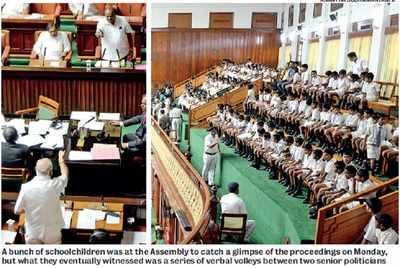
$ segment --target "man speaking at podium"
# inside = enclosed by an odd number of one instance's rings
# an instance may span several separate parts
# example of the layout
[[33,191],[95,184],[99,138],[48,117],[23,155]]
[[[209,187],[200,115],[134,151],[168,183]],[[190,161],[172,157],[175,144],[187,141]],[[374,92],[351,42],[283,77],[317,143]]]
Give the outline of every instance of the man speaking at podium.
[[[135,33],[125,18],[121,16],[116,16],[116,10],[111,7],[107,7],[105,10],[105,18],[104,18],[98,22],[96,32],[96,37],[100,39],[101,45],[101,61],[111,63],[112,66],[117,65],[122,61],[125,61],[135,59],[136,55],[134,45],[134,37]],[[129,42],[128,35],[130,35],[131,45]]]

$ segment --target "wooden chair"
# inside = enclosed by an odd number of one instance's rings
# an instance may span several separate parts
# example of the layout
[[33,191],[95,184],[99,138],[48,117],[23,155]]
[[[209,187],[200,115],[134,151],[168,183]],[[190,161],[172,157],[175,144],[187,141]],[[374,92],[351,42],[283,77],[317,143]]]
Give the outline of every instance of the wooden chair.
[[398,104],[398,84],[391,82],[387,82],[377,81],[376,83],[378,84],[380,89],[379,96],[379,100],[375,102],[368,102],[368,107],[375,110],[378,110],[382,111],[389,116],[391,115],[392,110],[396,108]]
[[24,168],[9,168],[3,167],[1,168],[2,174],[2,178],[1,176],[2,184],[2,192],[17,193],[19,193],[22,184],[26,182],[29,176],[29,174],[28,169]]
[[1,61],[3,65],[6,65],[8,61],[8,59],[10,52],[10,46],[9,31],[7,30],[2,30],[1,33],[1,42],[2,46],[1,49],[2,53],[1,57]]
[[[64,59],[65,62],[67,62],[67,64],[71,61],[72,55],[72,44],[71,46],[71,50],[68,52]],[[34,36],[34,42],[35,44],[39,37],[39,36],[43,31],[35,31]],[[70,43],[71,44],[72,40],[72,33],[70,32],[66,32],[68,38]],[[31,56],[30,54],[30,59],[36,59],[36,57],[35,53],[32,48]]]
[[234,235],[239,237],[238,243],[242,243],[244,240],[245,234],[246,232],[247,214],[238,214],[222,213],[221,217],[221,221],[219,235],[219,241],[222,241],[222,236],[223,234],[230,235]]
[[31,113],[36,112],[36,119],[40,119],[49,120],[55,119],[58,117],[60,104],[54,100],[51,99],[41,95],[40,94],[39,99],[38,106],[36,107],[19,110],[14,113],[17,115],[21,115],[22,118],[24,116],[23,115]]

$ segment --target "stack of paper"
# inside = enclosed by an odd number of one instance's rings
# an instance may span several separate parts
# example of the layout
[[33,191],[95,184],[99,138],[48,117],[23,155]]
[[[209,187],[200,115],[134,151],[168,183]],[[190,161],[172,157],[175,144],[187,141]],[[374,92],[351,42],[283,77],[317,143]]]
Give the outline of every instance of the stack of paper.
[[119,160],[120,158],[120,153],[118,147],[114,144],[105,144],[95,143],[92,148],[91,151],[93,160]]
[[48,130],[49,134],[59,135],[63,136],[61,135],[66,135],[68,134],[69,122],[62,122],[60,127],[56,129],[57,128],[50,127]]
[[120,222],[120,214],[119,212],[114,212],[119,215],[119,216],[115,216],[113,215],[107,214],[106,219],[106,223],[109,224],[119,224]]
[[46,140],[41,136],[39,135],[26,135],[18,138],[17,143],[19,144],[23,144],[29,147],[30,147],[41,144]]
[[88,122],[85,126],[85,128],[92,130],[98,131],[102,131],[104,127],[104,122],[101,122],[93,120],[93,121]]
[[70,151],[69,154],[69,160],[73,161],[86,160],[93,160],[91,152],[79,151]]
[[17,234],[17,232],[10,231],[6,230],[2,230],[1,232],[1,236],[2,244],[13,244],[15,240],[15,238]]
[[96,112],[77,111],[76,111],[72,111],[70,118],[72,120],[86,121],[90,119],[91,118],[96,118]]
[[46,135],[44,143],[41,146],[41,148],[48,149],[64,148],[64,140],[63,136],[59,135],[51,134],[47,134],[49,135]]
[[119,121],[120,119],[120,113],[100,113],[99,116],[98,120],[109,121]]
[[25,120],[23,119],[11,119],[7,124],[7,126],[12,126],[17,130],[18,134],[24,134],[26,133],[25,128]]
[[96,221],[99,220],[104,220],[105,216],[105,212],[98,210],[87,209],[83,209],[78,212],[77,228],[80,229],[95,229],[96,227]]
[[51,120],[40,120],[36,121],[31,121],[29,124],[29,129],[28,134],[31,135],[45,135],[47,132],[52,122]]

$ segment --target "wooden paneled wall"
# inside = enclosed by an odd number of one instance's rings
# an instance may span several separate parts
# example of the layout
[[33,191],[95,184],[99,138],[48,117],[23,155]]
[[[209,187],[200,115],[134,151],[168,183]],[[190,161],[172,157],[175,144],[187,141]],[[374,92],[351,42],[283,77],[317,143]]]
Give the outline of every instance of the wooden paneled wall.
[[175,84],[188,78],[214,65],[219,63],[222,59],[226,58],[239,62],[244,62],[247,58],[251,58],[255,62],[269,65],[276,66],[278,62],[279,48],[279,34],[275,31],[260,30],[248,29],[152,29],[152,79],[153,87],[157,84],[162,84],[168,80]]

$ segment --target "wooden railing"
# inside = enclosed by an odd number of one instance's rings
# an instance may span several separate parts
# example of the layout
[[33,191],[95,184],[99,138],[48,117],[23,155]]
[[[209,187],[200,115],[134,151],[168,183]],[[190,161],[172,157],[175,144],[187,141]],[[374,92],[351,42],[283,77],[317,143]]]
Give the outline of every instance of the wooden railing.
[[[193,109],[189,110],[189,121],[191,125],[198,125],[202,123],[209,117],[213,115],[217,112],[218,104],[227,104],[233,106],[231,107],[236,107],[242,105],[247,95],[247,85],[243,84],[236,89],[235,89],[217,98],[211,100],[204,104]],[[253,82],[255,89],[256,95],[263,86],[263,80],[260,78]]]
[[199,73],[185,80],[174,85],[174,99],[177,98],[182,95],[185,91],[185,86],[188,82],[192,82],[193,86],[195,87],[199,86],[206,80],[208,73],[213,72],[219,71],[221,67],[216,65],[214,65]]
[[167,202],[171,208],[180,227],[173,232],[177,232],[173,236],[179,236],[176,242],[182,244],[198,243],[207,227],[210,220],[210,196],[208,186],[175,144],[170,139],[164,131],[159,126],[157,122],[153,119],[152,121],[151,134],[152,153],[153,157],[152,165],[153,171],[158,179],[162,193],[157,196],[165,196]]
[[352,209],[339,213],[335,213],[342,206],[354,201],[356,201],[360,198],[374,192],[385,192],[380,198],[382,202],[382,212],[392,216],[395,228],[398,228],[398,198],[399,192],[398,190],[387,193],[390,186],[398,187],[398,177],[397,177],[377,185],[370,189],[353,195],[349,197],[322,208],[318,211],[317,226],[316,225],[315,244],[352,244],[362,234],[364,227],[368,222],[372,215],[366,211],[365,205],[359,205]]

